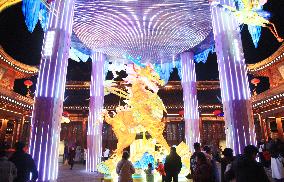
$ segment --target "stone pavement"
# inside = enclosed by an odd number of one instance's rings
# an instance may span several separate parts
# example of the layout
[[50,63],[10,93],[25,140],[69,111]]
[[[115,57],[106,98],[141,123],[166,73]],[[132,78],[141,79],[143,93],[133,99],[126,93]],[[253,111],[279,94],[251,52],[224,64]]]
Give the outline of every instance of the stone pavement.
[[70,171],[70,166],[64,165],[61,163],[59,163],[59,170],[57,182],[99,182],[103,181],[97,178],[99,177],[95,174],[97,173],[90,173],[85,171],[85,165],[79,164],[75,164],[72,171],[71,169]]
[[[90,173],[85,171],[85,165],[79,164],[75,164],[72,171],[71,169],[70,171],[70,167],[61,163],[59,163],[59,172],[57,182],[102,182],[100,181],[102,180],[98,179],[98,175],[95,174],[97,173]],[[179,179],[179,182],[190,182],[184,178],[183,179]],[[159,182],[162,180],[155,180],[155,182]]]
[[[75,164],[72,171],[71,169],[70,171],[70,167],[61,163],[59,163],[59,175],[57,181],[58,182],[101,182],[102,180],[97,177],[99,176],[95,173],[90,173],[85,171],[85,165],[81,164]],[[267,169],[266,170],[267,174],[271,181],[273,181],[271,177],[271,171]],[[185,178],[181,178],[180,177],[179,182],[191,182],[191,180],[186,180]],[[155,180],[155,182],[159,182],[162,180]],[[156,177],[155,179],[157,179]]]

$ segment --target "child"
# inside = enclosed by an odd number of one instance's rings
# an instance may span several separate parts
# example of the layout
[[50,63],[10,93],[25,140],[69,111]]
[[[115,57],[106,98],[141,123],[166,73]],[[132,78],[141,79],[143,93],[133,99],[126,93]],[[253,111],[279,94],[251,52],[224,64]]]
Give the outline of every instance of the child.
[[162,182],[166,182],[166,174],[164,168],[164,166],[162,162],[160,162],[159,158],[157,161],[157,166],[156,170],[159,172],[162,177]]
[[144,170],[146,174],[146,181],[149,182],[154,182],[154,178],[153,169],[152,163],[149,163],[148,166],[148,168]]

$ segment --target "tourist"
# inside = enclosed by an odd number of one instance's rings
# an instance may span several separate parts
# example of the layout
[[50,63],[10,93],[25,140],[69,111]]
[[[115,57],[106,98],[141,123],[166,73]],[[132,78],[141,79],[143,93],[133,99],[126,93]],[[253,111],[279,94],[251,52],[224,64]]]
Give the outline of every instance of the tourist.
[[77,146],[76,148],[75,155],[75,160],[74,161],[78,163],[79,162],[81,161],[81,146]]
[[8,161],[8,156],[7,158],[5,150],[0,150],[0,182],[13,182],[17,175],[17,171],[16,167],[13,162]]
[[67,165],[68,163],[68,145],[65,144],[64,148],[63,161],[64,165]]
[[267,151],[268,149],[269,153],[272,147],[275,143],[271,137],[269,137],[268,140],[268,142],[267,142],[265,147]]
[[258,148],[252,145],[247,145],[244,150],[244,154],[239,156],[234,160],[230,169],[226,172],[225,173],[225,178],[229,181],[233,179],[234,179],[238,182],[269,182],[269,180],[264,169],[262,165],[256,161],[256,157],[258,152]]
[[186,177],[186,178],[191,179],[192,179],[192,177],[194,174],[196,168],[197,162],[197,156],[196,158],[197,153],[201,152],[201,150],[200,143],[196,142],[193,146],[195,151],[194,152],[190,158],[190,169],[191,173],[189,173]]
[[11,156],[10,161],[14,163],[17,169],[17,176],[14,182],[25,182],[29,181],[30,177],[30,173],[32,173],[32,180],[35,181],[38,177],[38,172],[34,161],[32,158],[32,156],[24,152],[25,144],[21,142],[17,142],[15,146],[16,146],[16,152]]
[[70,170],[72,170],[74,165],[76,152],[75,153],[75,149],[73,146],[69,152],[68,156],[69,160],[68,158],[68,163],[70,166]]
[[211,149],[209,146],[204,146],[203,151],[204,149],[205,155],[208,161],[212,167],[212,175],[214,178],[214,180],[212,181],[217,182],[221,181],[219,179],[219,172],[217,166],[216,161],[213,157]]
[[193,181],[196,182],[213,182],[215,181],[213,171],[212,166],[206,157],[206,155],[202,152],[198,152],[197,154],[196,152],[196,157],[197,161],[194,174],[193,177]]
[[275,145],[271,147],[271,166],[272,178],[277,182],[284,182],[284,150],[283,145],[279,144],[281,145]]
[[182,166],[181,157],[177,154],[176,149],[175,147],[171,147],[171,149],[170,153],[166,158],[164,167],[166,175],[166,180],[167,182],[171,182],[173,178],[173,180],[174,182],[178,182],[178,174],[180,173]]
[[165,172],[163,163],[158,159],[157,161],[157,165],[156,169],[162,177],[162,182],[166,182],[166,173]]
[[84,149],[84,165],[86,163],[87,153],[88,150],[85,148]]
[[153,167],[152,163],[149,163],[148,166],[148,168],[144,170],[146,174],[146,182],[154,182],[154,174]]
[[109,156],[110,150],[106,147],[104,152],[103,155],[104,160],[108,160]]
[[225,148],[223,152],[222,153],[224,157],[221,160],[221,182],[227,182],[229,181],[225,180],[224,174],[226,169],[228,165],[232,163],[234,159],[233,152],[234,151],[230,148]]
[[126,151],[124,151],[122,157],[122,158],[118,163],[116,169],[117,174],[119,175],[118,180],[118,182],[133,182],[132,175],[133,173],[134,175],[135,171],[133,164],[128,160],[130,156],[128,152]]

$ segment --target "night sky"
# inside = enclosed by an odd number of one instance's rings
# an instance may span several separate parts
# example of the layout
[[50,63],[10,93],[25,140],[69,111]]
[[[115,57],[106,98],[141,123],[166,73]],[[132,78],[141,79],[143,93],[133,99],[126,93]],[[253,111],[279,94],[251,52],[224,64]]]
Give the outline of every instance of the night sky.
[[[21,62],[26,64],[39,66],[40,61],[40,57],[43,39],[43,31],[38,23],[33,33],[29,32],[26,27],[21,9],[21,3],[7,9],[0,14],[0,44],[9,55]],[[261,36],[258,48],[255,48],[248,32],[246,24],[242,28],[242,39],[246,63],[256,63],[266,58],[278,49],[280,45],[269,30],[266,28],[262,28],[262,36]],[[271,17],[270,21],[274,23],[280,36],[284,37],[284,0],[268,0],[268,2],[263,8],[271,13]],[[218,80],[218,72],[216,58],[216,54],[210,54],[206,64],[200,63],[196,64],[197,80]],[[67,80],[90,80],[91,65],[89,60],[87,63],[78,63],[70,59],[69,61]],[[24,93],[25,89],[23,84],[23,80],[18,80],[15,84],[15,91],[22,93]],[[261,80],[260,89],[267,88],[267,80]],[[177,80],[178,78],[176,69],[171,76],[171,80]],[[35,90],[35,84],[31,89]],[[35,82],[36,78],[31,79]]]

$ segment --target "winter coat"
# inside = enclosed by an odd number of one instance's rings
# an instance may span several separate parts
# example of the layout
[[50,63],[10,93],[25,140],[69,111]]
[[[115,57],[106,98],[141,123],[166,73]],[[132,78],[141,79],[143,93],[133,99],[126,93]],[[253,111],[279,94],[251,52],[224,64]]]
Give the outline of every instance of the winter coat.
[[169,153],[171,154],[167,156],[165,161],[164,168],[166,175],[170,174],[172,175],[179,174],[181,170],[182,166],[181,157],[176,153]]
[[284,158],[280,155],[278,155],[278,156],[274,158],[273,156],[271,159],[271,164],[272,178],[280,180],[280,179],[284,179]]
[[234,177],[236,180],[236,182],[270,182],[262,165],[253,159],[250,158],[245,155],[241,155],[243,156],[239,156],[233,161],[231,169],[225,173],[225,177],[228,181],[233,179]]
[[17,169],[13,162],[8,161],[8,158],[6,157],[1,157],[0,160],[0,182],[14,182],[12,181],[16,178],[17,174]]
[[133,164],[130,161],[123,159],[122,160],[118,162],[116,169],[117,174],[119,175],[118,182],[133,182],[132,175],[133,173],[134,175],[135,171]]
[[193,180],[196,182],[214,182],[214,178],[212,165],[208,162],[205,163],[200,165],[198,163],[195,170],[195,174],[193,176]]
[[32,173],[32,179],[35,180],[38,178],[38,172],[34,161],[30,155],[22,151],[17,151],[11,156],[10,161],[14,163],[17,169],[17,178],[13,181],[16,182],[24,182],[28,181],[30,177],[30,173]]

